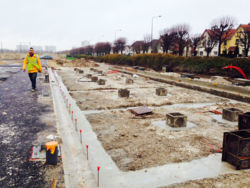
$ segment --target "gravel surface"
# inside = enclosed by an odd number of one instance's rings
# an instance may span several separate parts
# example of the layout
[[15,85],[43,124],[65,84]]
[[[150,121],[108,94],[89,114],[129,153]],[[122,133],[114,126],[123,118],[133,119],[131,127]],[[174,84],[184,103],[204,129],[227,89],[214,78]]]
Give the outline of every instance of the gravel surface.
[[32,93],[30,87],[30,82],[27,73],[23,73],[20,71],[14,75],[14,73],[5,81],[0,84],[0,167],[0,187],[47,187],[48,185],[46,181],[46,168],[44,162],[31,162],[29,161],[31,149],[34,142],[37,142],[38,134],[49,126],[41,120],[40,116],[53,112],[51,105],[46,105],[38,102],[39,98],[39,94],[41,94],[40,84],[38,82],[38,91]]

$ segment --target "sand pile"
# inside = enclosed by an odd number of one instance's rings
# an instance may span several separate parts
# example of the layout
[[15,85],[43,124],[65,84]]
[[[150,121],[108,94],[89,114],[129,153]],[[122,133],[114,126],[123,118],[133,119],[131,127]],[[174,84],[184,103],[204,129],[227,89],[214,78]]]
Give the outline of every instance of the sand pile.
[[56,60],[57,64],[58,64],[64,67],[99,67],[99,65],[93,62],[85,60],[86,59],[82,59],[68,60],[64,60],[58,59],[60,60]]

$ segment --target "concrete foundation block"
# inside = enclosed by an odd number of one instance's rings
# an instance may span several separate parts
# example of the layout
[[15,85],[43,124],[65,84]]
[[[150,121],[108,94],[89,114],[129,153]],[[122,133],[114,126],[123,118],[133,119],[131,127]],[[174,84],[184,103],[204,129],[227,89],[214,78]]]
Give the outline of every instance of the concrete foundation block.
[[79,71],[79,74],[83,74],[85,72],[83,70],[79,69],[78,73]]
[[244,112],[236,108],[225,108],[224,110],[223,108],[222,117],[223,119],[234,122],[237,121],[238,121],[238,117],[240,113],[241,114]]
[[175,128],[182,127],[186,127],[187,123],[187,116],[183,114],[176,112],[174,113],[170,113],[166,114],[166,124],[170,126]]
[[250,112],[247,112],[243,114],[239,114],[238,122],[238,126],[239,130],[248,129],[250,129]]
[[119,89],[118,92],[118,96],[121,97],[129,97],[130,93],[131,92],[127,89]]
[[167,89],[163,88],[157,88],[156,91],[156,95],[161,96],[166,96],[167,94]]
[[105,85],[106,81],[107,80],[101,79],[100,79],[97,81],[98,85]]
[[91,79],[92,82],[97,82],[98,81],[98,77],[94,76],[92,76]]
[[244,169],[249,169],[250,167],[250,148],[249,150],[250,143],[250,132],[249,128],[244,130],[237,131],[231,132],[224,132],[223,145],[222,157],[222,161],[226,161],[231,164],[235,166],[237,170]]
[[87,78],[91,78],[92,76],[92,74],[87,74],[86,76]]
[[133,79],[127,78],[126,77],[126,82],[125,80],[126,84],[133,84],[134,83]]
[[42,96],[45,97],[49,97],[50,96],[49,89],[48,87],[42,87]]
[[45,74],[45,78],[44,82],[47,83],[49,83],[49,74]]
[[237,85],[246,86],[250,86],[250,80],[248,79],[237,78],[233,80],[232,83],[232,84]]

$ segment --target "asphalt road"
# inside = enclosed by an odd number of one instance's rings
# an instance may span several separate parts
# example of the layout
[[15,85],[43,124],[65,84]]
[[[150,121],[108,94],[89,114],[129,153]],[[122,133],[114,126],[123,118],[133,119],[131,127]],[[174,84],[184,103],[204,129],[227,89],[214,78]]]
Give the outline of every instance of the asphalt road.
[[37,134],[47,126],[39,120],[39,116],[43,113],[48,113],[51,109],[47,106],[37,102],[38,96],[41,92],[38,85],[38,91],[32,93],[29,79],[27,73],[23,73],[20,69],[20,71],[12,74],[6,81],[0,83],[0,187],[45,187],[44,174],[45,176],[45,165],[41,162],[29,162],[31,147],[32,149],[32,142],[37,139]]

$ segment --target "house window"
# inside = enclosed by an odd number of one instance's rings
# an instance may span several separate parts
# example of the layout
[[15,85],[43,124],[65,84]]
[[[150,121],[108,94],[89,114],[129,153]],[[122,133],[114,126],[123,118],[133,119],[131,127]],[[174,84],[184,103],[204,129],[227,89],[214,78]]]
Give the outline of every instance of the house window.
[[238,46],[239,44],[239,39],[236,39],[235,45]]
[[200,51],[200,56],[203,56],[203,51]]
[[217,51],[214,51],[214,55],[217,56],[218,52],[217,54]]

